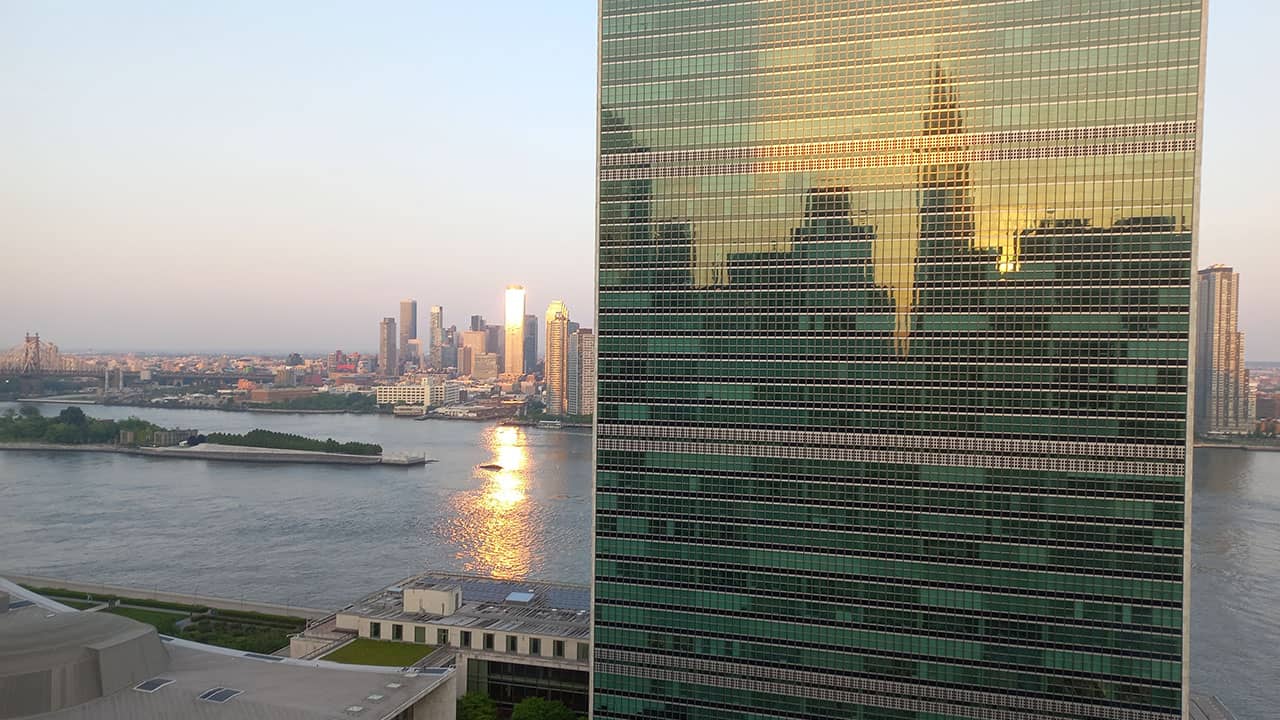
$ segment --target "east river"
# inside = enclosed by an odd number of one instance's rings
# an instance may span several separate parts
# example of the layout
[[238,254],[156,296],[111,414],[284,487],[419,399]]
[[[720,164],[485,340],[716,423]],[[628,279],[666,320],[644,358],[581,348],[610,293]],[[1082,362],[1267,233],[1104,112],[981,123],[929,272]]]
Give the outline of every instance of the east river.
[[[589,577],[591,457],[590,434],[437,420],[419,422],[382,416],[293,415],[85,406],[90,416],[120,418],[136,415],[163,426],[241,432],[257,427],[321,438],[378,442],[390,453],[424,453],[438,462],[413,468],[243,464],[169,460],[105,454],[0,452],[0,570],[122,585],[318,607],[340,607],[396,579],[427,569],[587,584]],[[1280,453],[1197,450],[1193,504],[1192,655],[1193,688],[1220,696],[1241,720],[1271,718],[1280,706]],[[56,414],[63,406],[42,405],[44,415]],[[501,471],[478,468],[488,462],[503,466]]]

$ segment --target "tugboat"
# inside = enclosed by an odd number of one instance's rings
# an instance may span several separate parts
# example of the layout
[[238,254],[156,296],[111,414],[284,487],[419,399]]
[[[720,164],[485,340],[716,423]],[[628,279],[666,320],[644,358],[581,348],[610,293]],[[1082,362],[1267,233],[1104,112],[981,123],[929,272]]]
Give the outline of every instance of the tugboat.
[[500,471],[504,469],[501,465],[493,463],[487,463],[485,464],[481,464],[477,466],[480,469],[494,471]]

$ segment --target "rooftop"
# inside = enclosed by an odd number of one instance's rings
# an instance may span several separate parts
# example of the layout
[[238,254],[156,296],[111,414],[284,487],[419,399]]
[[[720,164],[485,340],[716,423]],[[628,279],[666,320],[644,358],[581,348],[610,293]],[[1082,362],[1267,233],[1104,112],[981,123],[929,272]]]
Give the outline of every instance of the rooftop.
[[[221,648],[158,635],[152,627],[116,615],[62,610],[0,579],[0,589],[13,595],[9,612],[0,612],[0,688],[15,691],[10,697],[23,706],[0,708],[0,718],[19,718],[38,715],[43,720],[147,720],[154,718],[313,720],[366,718],[376,720],[392,716],[450,680],[451,668],[400,669],[297,660]],[[75,690],[50,694],[47,683],[55,674]],[[56,703],[46,715],[52,694]]]
[[[426,573],[410,577],[366,597],[341,611],[376,620],[415,622],[454,626],[465,629],[584,639],[590,637],[590,593],[588,587],[545,582],[503,580],[442,573]],[[403,592],[407,589],[447,590],[461,589],[462,603],[456,612],[446,615],[403,611]]]

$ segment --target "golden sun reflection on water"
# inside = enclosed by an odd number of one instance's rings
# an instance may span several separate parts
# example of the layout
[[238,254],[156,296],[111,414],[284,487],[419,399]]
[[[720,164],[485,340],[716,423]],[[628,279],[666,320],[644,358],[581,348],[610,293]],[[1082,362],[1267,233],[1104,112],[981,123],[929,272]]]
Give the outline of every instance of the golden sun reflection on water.
[[477,477],[485,482],[480,488],[459,495],[455,501],[459,519],[453,526],[453,540],[465,551],[466,571],[504,579],[522,578],[528,574],[531,562],[532,524],[526,492],[529,460],[524,430],[514,427],[494,427],[486,434],[485,439],[495,458],[487,462],[501,466],[501,470],[476,469]]

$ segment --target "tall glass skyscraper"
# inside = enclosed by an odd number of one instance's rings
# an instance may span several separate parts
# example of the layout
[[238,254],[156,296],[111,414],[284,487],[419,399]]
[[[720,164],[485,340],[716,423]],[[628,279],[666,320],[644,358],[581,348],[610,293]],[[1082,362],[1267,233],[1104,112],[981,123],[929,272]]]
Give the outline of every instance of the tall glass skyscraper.
[[1182,714],[1187,686],[1189,360],[1204,17],[1203,0],[602,0],[598,271],[598,365],[593,704],[595,718],[916,720],[1085,718],[1167,720]]

